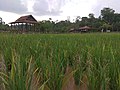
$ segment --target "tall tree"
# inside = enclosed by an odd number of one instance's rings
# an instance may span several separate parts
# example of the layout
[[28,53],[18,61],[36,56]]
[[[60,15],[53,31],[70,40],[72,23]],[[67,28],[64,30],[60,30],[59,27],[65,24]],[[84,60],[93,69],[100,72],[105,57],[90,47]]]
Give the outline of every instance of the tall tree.
[[116,23],[116,22],[120,22],[120,14],[119,13],[115,13],[113,18],[113,22]]
[[101,9],[101,15],[102,21],[103,19],[106,23],[111,24],[112,24],[113,20],[113,15],[114,17],[115,10],[112,9],[108,7],[105,7],[105,9],[104,7],[102,11]]
[[95,18],[93,13],[91,13],[88,15],[90,19],[94,19]]

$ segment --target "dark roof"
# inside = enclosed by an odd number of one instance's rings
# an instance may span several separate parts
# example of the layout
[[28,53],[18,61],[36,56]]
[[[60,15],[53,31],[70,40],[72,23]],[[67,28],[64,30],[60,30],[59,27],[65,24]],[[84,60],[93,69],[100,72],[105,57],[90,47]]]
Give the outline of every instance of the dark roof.
[[16,22],[12,22],[9,24],[20,23],[29,23],[33,24],[37,23],[37,21],[32,15],[28,15],[26,16],[22,16],[15,21]]

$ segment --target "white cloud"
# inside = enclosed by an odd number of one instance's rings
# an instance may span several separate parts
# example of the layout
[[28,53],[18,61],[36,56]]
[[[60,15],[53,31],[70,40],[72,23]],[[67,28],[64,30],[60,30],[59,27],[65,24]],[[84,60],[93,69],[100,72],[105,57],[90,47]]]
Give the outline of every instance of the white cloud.
[[34,12],[37,14],[41,15],[45,15],[49,13],[49,9],[48,2],[45,0],[36,0],[34,5],[33,8]]
[[96,6],[93,8],[93,10],[97,17],[98,16],[99,16],[101,11],[104,7],[108,7],[113,9],[117,12],[120,13],[120,8],[119,4],[120,6],[120,1],[118,0],[97,0]]
[[33,7],[34,8],[34,12],[38,15],[42,16],[43,15],[55,15],[70,16],[82,16],[87,15],[92,12],[93,12],[92,9],[94,6],[95,3],[96,5],[96,0],[91,0],[93,1],[89,0],[35,0],[35,3]]
[[[89,13],[94,13],[97,18],[100,14],[100,11],[105,7],[109,7],[114,9],[115,11],[119,13],[120,11],[120,6],[119,8],[120,3],[119,0],[0,0],[0,17],[2,17],[4,21],[8,22],[16,20],[19,16],[27,14],[32,14],[39,17],[38,20],[42,20],[51,17],[55,20],[55,19],[64,20],[62,19],[67,19],[67,16],[70,16],[72,20],[72,18],[76,18],[76,16],[82,16],[80,17],[87,16],[88,16]],[[15,13],[17,14],[14,14]]]
[[24,5],[25,4],[20,1],[22,0],[0,0],[0,10],[3,11],[17,13],[23,13],[27,12],[27,7]]
[[55,16],[53,15],[57,16],[55,15],[60,15],[61,12],[62,14],[61,7],[67,3],[67,2],[71,0],[35,0],[35,3],[33,7],[35,14],[42,16],[43,15],[51,15]]
[[2,17],[3,21],[8,24],[9,23],[15,21],[18,17],[19,19],[20,15],[13,13],[8,12],[0,11],[0,17]]
[[62,15],[73,16],[87,16],[88,14],[93,12],[92,9],[96,3],[96,0],[91,0],[93,1],[89,0],[72,0],[68,3],[63,7],[62,6],[62,11],[63,11]]

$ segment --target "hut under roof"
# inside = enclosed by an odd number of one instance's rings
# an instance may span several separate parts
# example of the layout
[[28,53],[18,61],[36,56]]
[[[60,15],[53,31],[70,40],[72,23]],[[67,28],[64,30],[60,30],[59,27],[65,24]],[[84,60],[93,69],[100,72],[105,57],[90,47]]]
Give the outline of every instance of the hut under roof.
[[[27,16],[22,16],[15,21],[10,23],[11,25],[11,29],[22,30],[22,31],[26,31],[30,30],[31,26],[33,30],[34,29],[35,29],[35,26],[38,22],[37,21],[32,15],[25,15]],[[33,27],[34,27],[34,28],[33,28]]]
[[84,26],[82,27],[81,27],[77,29],[72,28],[69,32],[73,32],[77,33],[82,32],[89,32],[92,28],[88,26]]
[[82,32],[87,32],[92,29],[90,28],[92,27],[87,26],[83,26],[85,27],[81,27],[78,29]]

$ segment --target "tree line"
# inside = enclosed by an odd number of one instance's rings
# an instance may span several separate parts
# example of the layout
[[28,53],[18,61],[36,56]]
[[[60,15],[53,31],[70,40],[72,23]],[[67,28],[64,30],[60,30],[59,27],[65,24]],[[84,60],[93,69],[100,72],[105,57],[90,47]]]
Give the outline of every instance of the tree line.
[[[120,13],[116,13],[114,9],[108,7],[104,7],[101,11],[100,16],[96,18],[93,13],[91,13],[87,16],[89,17],[82,17],[78,16],[76,17],[74,22],[70,22],[70,20],[58,21],[52,21],[52,20],[50,17],[49,20],[47,20],[39,21],[37,25],[36,26],[36,30],[37,32],[46,33],[65,33],[70,31],[70,29],[78,29],[80,27],[87,26],[91,27],[93,32],[98,32],[102,30],[105,32],[107,30],[109,30],[115,32],[119,32],[120,30]],[[1,23],[0,25],[4,25]],[[0,27],[1,29],[1,26]]]
[[69,32],[70,29],[75,28],[73,29],[78,29],[80,27],[86,26],[90,26],[93,30],[91,31],[96,32],[103,30],[105,32],[106,30],[110,30],[115,32],[119,32],[120,30],[120,14],[115,12],[115,10],[108,7],[106,7],[102,9],[101,12],[100,16],[97,18],[95,17],[93,13],[91,13],[87,16],[89,17],[83,17],[77,16],[75,20],[75,22],[71,22],[68,20],[58,22],[54,22],[50,20],[52,19],[45,21],[40,21],[38,26],[38,30],[41,32],[61,32],[59,33]]
[[0,16],[0,30],[5,31],[3,30],[7,29],[7,26],[9,25],[5,25],[5,23]]

